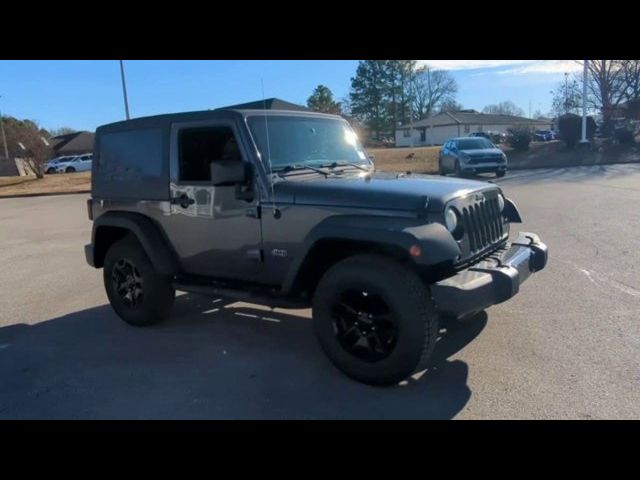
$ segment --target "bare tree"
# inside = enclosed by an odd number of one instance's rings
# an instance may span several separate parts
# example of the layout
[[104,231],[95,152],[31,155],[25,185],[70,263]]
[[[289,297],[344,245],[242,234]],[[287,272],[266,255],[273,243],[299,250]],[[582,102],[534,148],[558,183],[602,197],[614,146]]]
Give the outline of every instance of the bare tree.
[[463,110],[464,106],[453,99],[449,99],[442,102],[441,103],[438,108],[438,113],[458,111]]
[[484,107],[483,113],[492,114],[496,114],[518,116],[524,116],[524,111],[520,108],[512,101],[504,101],[497,104],[491,104]]
[[624,78],[625,90],[625,96],[627,101],[640,100],[640,60],[624,60],[622,63],[622,70]]
[[446,71],[433,69],[427,66],[425,66],[416,71],[413,78],[412,85],[413,111],[415,118],[420,119],[426,118],[436,112],[441,105],[454,101],[458,90],[457,84],[454,78]]
[[52,151],[48,139],[42,134],[40,132],[36,133],[30,134],[24,138],[25,151],[24,155],[24,159],[28,166],[35,174],[38,179],[43,179],[45,172],[45,162],[51,157]]
[[623,62],[619,60],[590,60],[588,68],[589,77],[587,87],[589,95],[588,100],[595,108],[599,109],[602,115],[605,131],[611,128],[611,118],[615,109],[625,100],[625,93],[626,89]]
[[35,122],[28,120],[18,120],[12,117],[4,117],[8,149],[10,157],[23,158],[28,166],[35,174],[39,178],[44,178],[44,165],[45,161],[51,158],[52,150],[49,144],[50,135],[46,130],[40,129]]
[[64,135],[75,133],[77,132],[77,130],[70,127],[61,127],[59,128],[53,129],[49,131],[51,137],[55,137],[59,136]]
[[570,113],[580,115],[583,103],[582,100],[582,75],[577,76],[569,80],[569,74],[566,72],[564,82],[560,83],[557,88],[551,91],[553,97],[552,102],[552,111],[555,116],[562,116]]

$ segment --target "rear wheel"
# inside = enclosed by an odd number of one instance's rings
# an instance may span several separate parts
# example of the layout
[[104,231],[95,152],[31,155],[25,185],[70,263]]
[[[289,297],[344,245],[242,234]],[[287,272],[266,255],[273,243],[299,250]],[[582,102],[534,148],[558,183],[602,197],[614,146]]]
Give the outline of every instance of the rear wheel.
[[175,290],[172,284],[170,276],[159,274],[154,268],[143,249],[136,239],[132,237],[127,237],[113,244],[107,252],[104,263],[103,276],[106,292],[112,306],[121,319],[134,326],[148,326],[156,324],[167,318],[171,310],[175,296]]
[[348,258],[333,266],[320,281],[313,299],[313,318],[314,328],[321,347],[335,366],[353,379],[369,384],[378,385],[396,384],[412,374],[425,368],[435,345],[438,331],[438,317],[428,288],[411,268],[395,260],[383,256],[366,254]]
[[47,175],[48,174],[54,174],[56,172],[55,168],[51,167],[46,170]]
[[496,177],[501,178],[505,176],[506,172],[507,171],[497,171],[496,173]]
[[66,173],[72,173],[76,171],[77,170],[73,167],[67,167],[65,170]]

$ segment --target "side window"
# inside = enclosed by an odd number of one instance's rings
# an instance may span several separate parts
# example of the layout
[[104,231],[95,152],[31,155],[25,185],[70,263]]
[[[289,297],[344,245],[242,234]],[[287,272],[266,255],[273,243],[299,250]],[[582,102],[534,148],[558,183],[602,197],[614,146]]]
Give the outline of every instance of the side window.
[[221,161],[232,161],[243,162],[232,128],[221,126],[217,127],[194,128],[181,130],[179,134],[179,181],[187,181],[206,182],[211,181],[211,163]]

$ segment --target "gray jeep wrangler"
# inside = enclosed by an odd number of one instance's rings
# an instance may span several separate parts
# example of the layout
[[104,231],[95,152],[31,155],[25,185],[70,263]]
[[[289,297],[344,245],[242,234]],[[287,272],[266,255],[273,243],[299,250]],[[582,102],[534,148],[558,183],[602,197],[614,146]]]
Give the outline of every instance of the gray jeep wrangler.
[[92,197],[88,202],[89,218],[93,221],[92,242],[84,248],[88,264],[103,269],[104,283],[112,307],[125,322],[137,326],[154,325],[169,316],[176,290],[223,297],[282,308],[313,308],[313,327],[322,348],[337,367],[352,378],[371,384],[394,384],[425,368],[437,338],[440,317],[462,318],[509,299],[519,291],[520,284],[547,264],[547,248],[534,233],[521,233],[509,242],[510,223],[522,221],[515,205],[492,183],[433,176],[377,172],[350,125],[339,116],[291,111],[222,109],[142,118],[102,126],[97,129],[92,174]]

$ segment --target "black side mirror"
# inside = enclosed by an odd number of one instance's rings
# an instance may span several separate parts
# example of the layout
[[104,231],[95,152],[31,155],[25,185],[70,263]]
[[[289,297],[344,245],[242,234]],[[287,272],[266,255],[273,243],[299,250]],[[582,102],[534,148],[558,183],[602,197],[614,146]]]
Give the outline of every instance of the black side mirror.
[[235,160],[222,160],[220,161],[215,161],[210,163],[211,180],[214,186],[230,186],[248,183],[251,179],[252,165],[246,162]]

